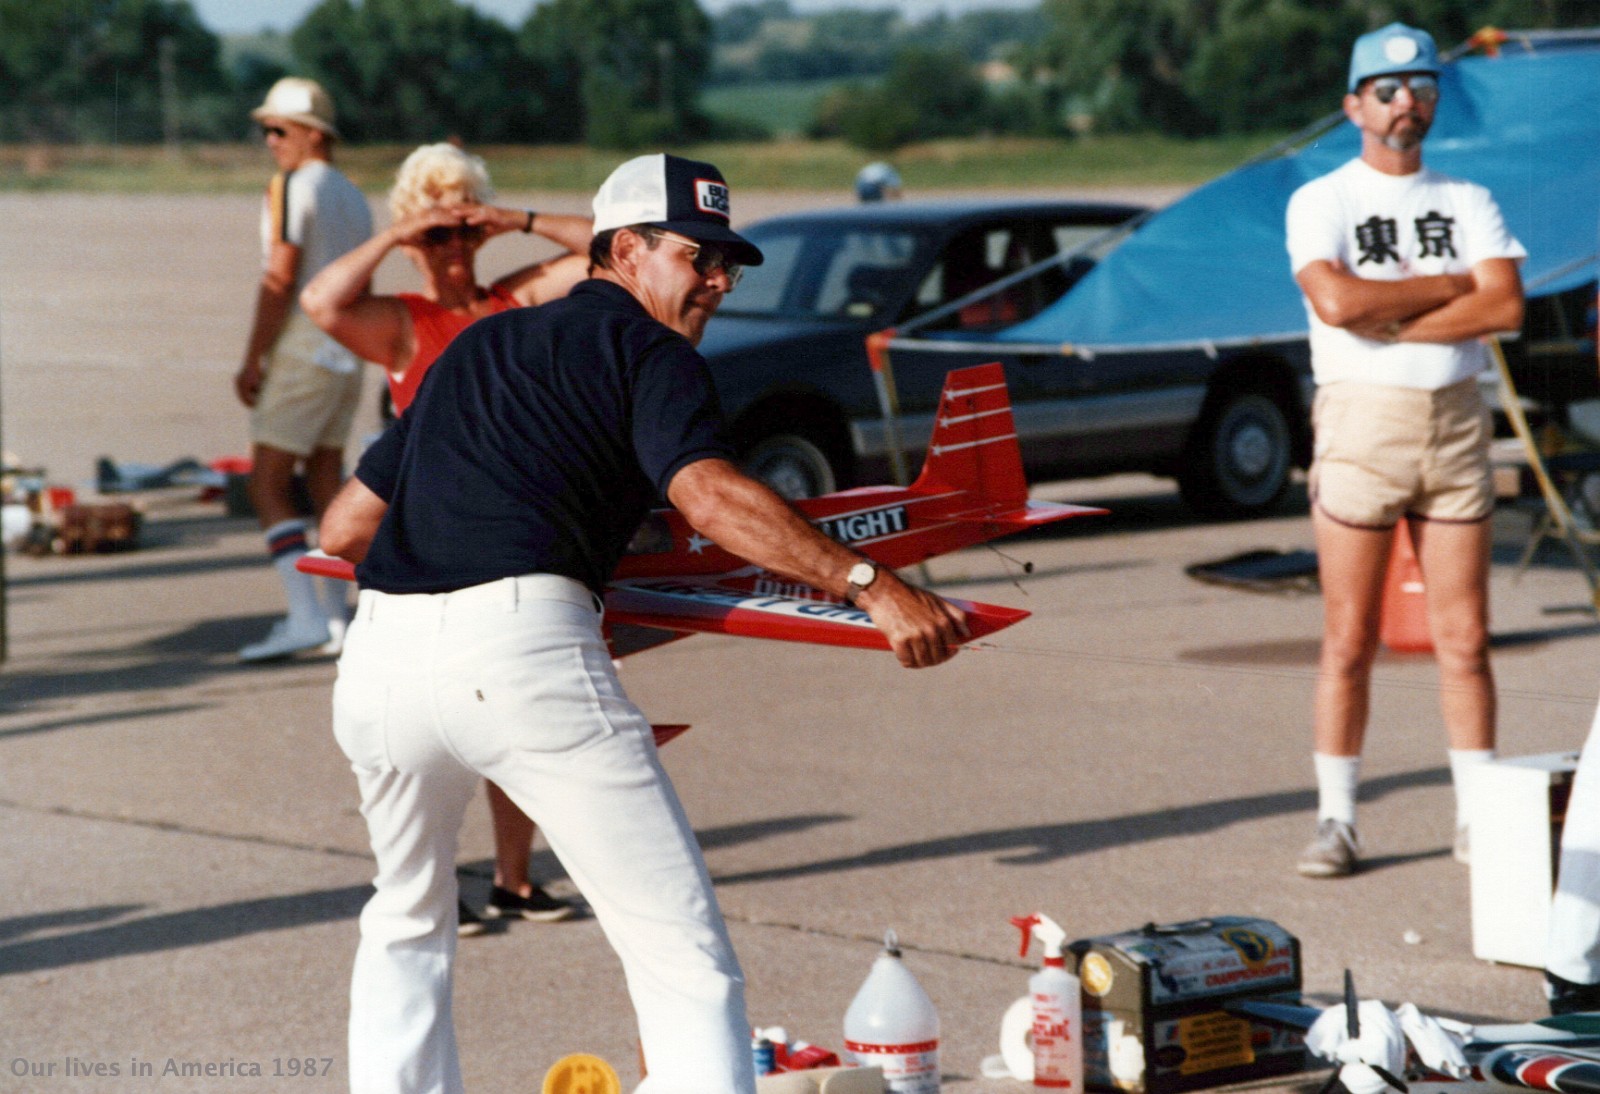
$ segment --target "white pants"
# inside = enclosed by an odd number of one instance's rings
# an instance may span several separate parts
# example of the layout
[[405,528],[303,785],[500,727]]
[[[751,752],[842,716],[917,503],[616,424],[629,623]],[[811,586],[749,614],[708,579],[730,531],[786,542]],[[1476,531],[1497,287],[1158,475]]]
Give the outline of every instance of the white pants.
[[350,1075],[355,1094],[455,1094],[462,1089],[451,1010],[457,891],[454,868],[459,826],[481,776],[495,781],[541,828],[552,849],[589,902],[624,967],[649,1074],[639,1094],[752,1094],[754,1083],[742,979],[695,837],[656,754],[649,723],[622,692],[602,637],[594,597],[579,582],[549,575],[528,575],[437,595],[389,595],[363,589],[341,658],[334,696],[334,734],[356,773],[377,866],[376,893],[363,910],[351,992]]
[[1546,968],[1566,980],[1582,984],[1600,983],[1600,709],[1597,712],[1577,767],[1562,834],[1557,886],[1551,905]]

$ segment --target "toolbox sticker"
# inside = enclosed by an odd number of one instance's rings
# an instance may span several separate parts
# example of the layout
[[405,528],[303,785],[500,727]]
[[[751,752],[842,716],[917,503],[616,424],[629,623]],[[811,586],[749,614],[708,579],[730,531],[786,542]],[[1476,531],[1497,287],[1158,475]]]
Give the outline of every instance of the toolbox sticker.
[[1272,941],[1255,931],[1243,927],[1224,929],[1218,936],[1233,947],[1244,960],[1247,966],[1253,968],[1258,967],[1274,954]]
[[1249,1065],[1255,1062],[1250,1023],[1222,1012],[1212,1012],[1179,1019],[1177,1023],[1177,1040],[1184,1050],[1184,1057],[1178,1069],[1182,1075],[1192,1075],[1228,1067]]

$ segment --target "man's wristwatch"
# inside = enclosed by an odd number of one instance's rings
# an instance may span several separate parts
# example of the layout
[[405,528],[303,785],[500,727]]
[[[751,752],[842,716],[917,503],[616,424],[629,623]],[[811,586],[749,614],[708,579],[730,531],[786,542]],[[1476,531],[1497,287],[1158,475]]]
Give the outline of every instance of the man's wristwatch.
[[862,560],[853,565],[847,575],[847,601],[854,604],[858,596],[873,584],[879,574],[879,568],[877,564],[866,560]]

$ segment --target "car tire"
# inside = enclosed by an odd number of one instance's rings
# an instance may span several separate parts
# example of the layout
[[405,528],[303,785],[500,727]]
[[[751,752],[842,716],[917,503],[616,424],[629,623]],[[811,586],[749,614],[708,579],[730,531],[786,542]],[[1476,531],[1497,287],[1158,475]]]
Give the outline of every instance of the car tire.
[[762,481],[786,499],[795,500],[831,493],[837,488],[837,476],[825,451],[815,442],[804,436],[796,434],[776,434],[759,441],[746,452],[741,462],[746,473]]
[[1183,500],[1193,509],[1206,516],[1241,517],[1259,515],[1276,507],[1288,489],[1293,461],[1294,435],[1288,415],[1280,402],[1270,394],[1249,390],[1228,392],[1211,401],[1195,429],[1178,480]]

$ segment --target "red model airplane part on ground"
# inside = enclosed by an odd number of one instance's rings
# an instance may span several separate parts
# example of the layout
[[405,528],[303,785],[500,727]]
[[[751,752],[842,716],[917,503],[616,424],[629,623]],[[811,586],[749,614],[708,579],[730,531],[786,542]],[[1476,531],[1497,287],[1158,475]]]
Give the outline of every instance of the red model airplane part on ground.
[[[895,570],[1015,532],[1068,518],[1105,513],[1102,509],[1029,500],[1002,366],[994,363],[949,372],[923,471],[910,487],[863,487],[796,502],[797,508],[830,537]],[[718,633],[866,649],[889,649],[867,613],[823,592],[773,574],[727,552],[699,534],[675,509],[651,511],[605,591],[605,627],[614,655],[619,657],[696,633]],[[977,640],[1028,617],[1027,611],[950,598],[968,613],[970,637]],[[354,579],[353,565],[315,552],[300,560],[297,568],[317,575]]]

